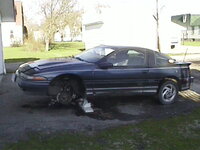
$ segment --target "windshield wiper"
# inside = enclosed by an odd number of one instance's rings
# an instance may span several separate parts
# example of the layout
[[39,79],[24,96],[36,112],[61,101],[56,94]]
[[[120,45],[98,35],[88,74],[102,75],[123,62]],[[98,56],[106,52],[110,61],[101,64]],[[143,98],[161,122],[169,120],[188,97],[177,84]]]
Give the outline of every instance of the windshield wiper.
[[86,61],[82,59],[83,58],[77,57],[73,57],[76,59],[80,60],[81,61]]

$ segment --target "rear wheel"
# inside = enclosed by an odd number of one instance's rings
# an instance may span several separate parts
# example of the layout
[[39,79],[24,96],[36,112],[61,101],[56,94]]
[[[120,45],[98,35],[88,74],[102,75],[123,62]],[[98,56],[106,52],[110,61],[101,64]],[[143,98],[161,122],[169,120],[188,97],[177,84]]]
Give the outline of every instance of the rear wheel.
[[177,98],[178,94],[178,87],[176,83],[172,81],[168,81],[164,82],[161,86],[159,90],[158,97],[159,95],[159,102],[164,105],[169,104],[171,104],[175,102]]

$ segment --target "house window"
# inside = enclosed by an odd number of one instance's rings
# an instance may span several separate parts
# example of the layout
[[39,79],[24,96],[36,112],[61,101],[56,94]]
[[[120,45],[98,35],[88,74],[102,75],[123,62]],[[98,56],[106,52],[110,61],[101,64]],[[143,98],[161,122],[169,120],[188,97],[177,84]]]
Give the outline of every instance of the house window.
[[184,15],[183,18],[183,23],[186,23],[187,21],[187,15]]
[[194,26],[192,26],[192,33],[194,36],[194,30],[195,30]]
[[10,34],[10,39],[14,39],[13,29],[12,31],[11,29]]
[[200,25],[199,27],[198,33],[200,36]]

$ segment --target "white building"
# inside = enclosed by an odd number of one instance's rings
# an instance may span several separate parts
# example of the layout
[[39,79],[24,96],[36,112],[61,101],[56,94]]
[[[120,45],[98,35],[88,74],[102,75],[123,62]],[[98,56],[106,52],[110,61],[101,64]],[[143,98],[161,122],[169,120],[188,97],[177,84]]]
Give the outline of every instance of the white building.
[[72,38],[71,36],[70,29],[68,26],[66,26],[63,32],[63,34],[62,34],[58,31],[59,32],[55,33],[54,37],[54,41],[57,42],[62,42],[77,41],[82,41],[82,37],[81,33],[77,36]]
[[[90,48],[101,44],[114,45],[123,45],[144,47],[156,50],[157,48],[157,41],[156,34],[157,36],[156,27],[156,21],[153,16],[156,12],[155,1],[139,0],[141,1],[131,0],[126,0],[122,1],[110,0],[111,3],[105,4],[107,5],[98,11],[97,7],[98,3],[93,1],[87,2],[87,5],[84,5],[85,11],[83,18],[83,41],[85,42],[86,48]],[[160,14],[160,38],[161,48],[162,52],[166,52],[170,50],[170,40],[172,36],[171,29],[171,16],[166,13],[167,7]]]
[[56,32],[54,36],[54,41],[57,42],[67,41],[71,41],[70,31],[69,27],[65,27],[64,31],[62,32],[65,34],[62,35],[58,30],[57,34]]
[[0,74],[6,73],[4,61],[3,54],[2,36],[2,30],[1,25],[2,27],[2,22],[8,22],[15,21],[15,17],[14,4],[14,0],[0,0]]
[[2,33],[3,45],[4,47],[8,47],[12,45],[13,44],[23,44],[24,34],[24,24],[23,9],[22,2],[20,1],[16,1],[14,2],[16,14],[16,22],[6,22],[2,23]]
[[[73,40],[70,33],[70,28],[67,26],[63,32],[62,35],[58,30],[54,35],[54,42],[62,42],[77,41],[82,41],[82,37],[81,34],[75,37],[73,37]],[[35,40],[39,40],[44,41],[44,35],[43,31],[39,30],[40,31],[33,31],[34,37]]]

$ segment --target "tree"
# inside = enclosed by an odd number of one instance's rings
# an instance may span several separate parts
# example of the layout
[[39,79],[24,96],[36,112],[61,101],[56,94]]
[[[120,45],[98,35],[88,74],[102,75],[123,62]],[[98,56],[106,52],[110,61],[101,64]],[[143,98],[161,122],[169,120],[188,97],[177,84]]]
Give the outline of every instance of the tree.
[[37,24],[33,22],[32,21],[32,20],[25,16],[24,19],[25,25],[27,29],[28,35],[29,37],[30,33],[32,35],[34,31],[38,31],[40,28],[41,27]]
[[80,34],[82,30],[82,25],[81,20],[82,12],[75,12],[77,13],[73,13],[70,17],[70,20],[68,24],[68,25],[70,29],[70,33],[71,41],[73,41],[73,39],[79,35],[80,35]]
[[66,26],[68,26],[70,30],[70,34],[71,40],[72,42],[73,40],[76,36],[80,35],[82,26],[82,21],[81,23],[82,17],[82,15],[83,11],[81,10],[75,10],[77,11],[73,11],[73,13],[65,14],[68,15],[63,18],[65,19],[60,20],[59,27],[58,26],[59,30],[59,31],[61,35],[61,37],[64,37],[65,31]]
[[72,18],[71,16],[75,15],[80,10],[76,10],[76,6],[77,2],[76,0],[47,0],[43,2],[41,6],[41,11],[44,16],[44,21],[42,24],[42,30],[43,30],[46,47],[46,51],[50,50],[49,49],[49,46],[51,42],[53,39],[54,35],[57,31],[62,30],[68,25],[73,22],[79,21],[77,20],[80,18],[73,17],[73,19],[70,18]]

